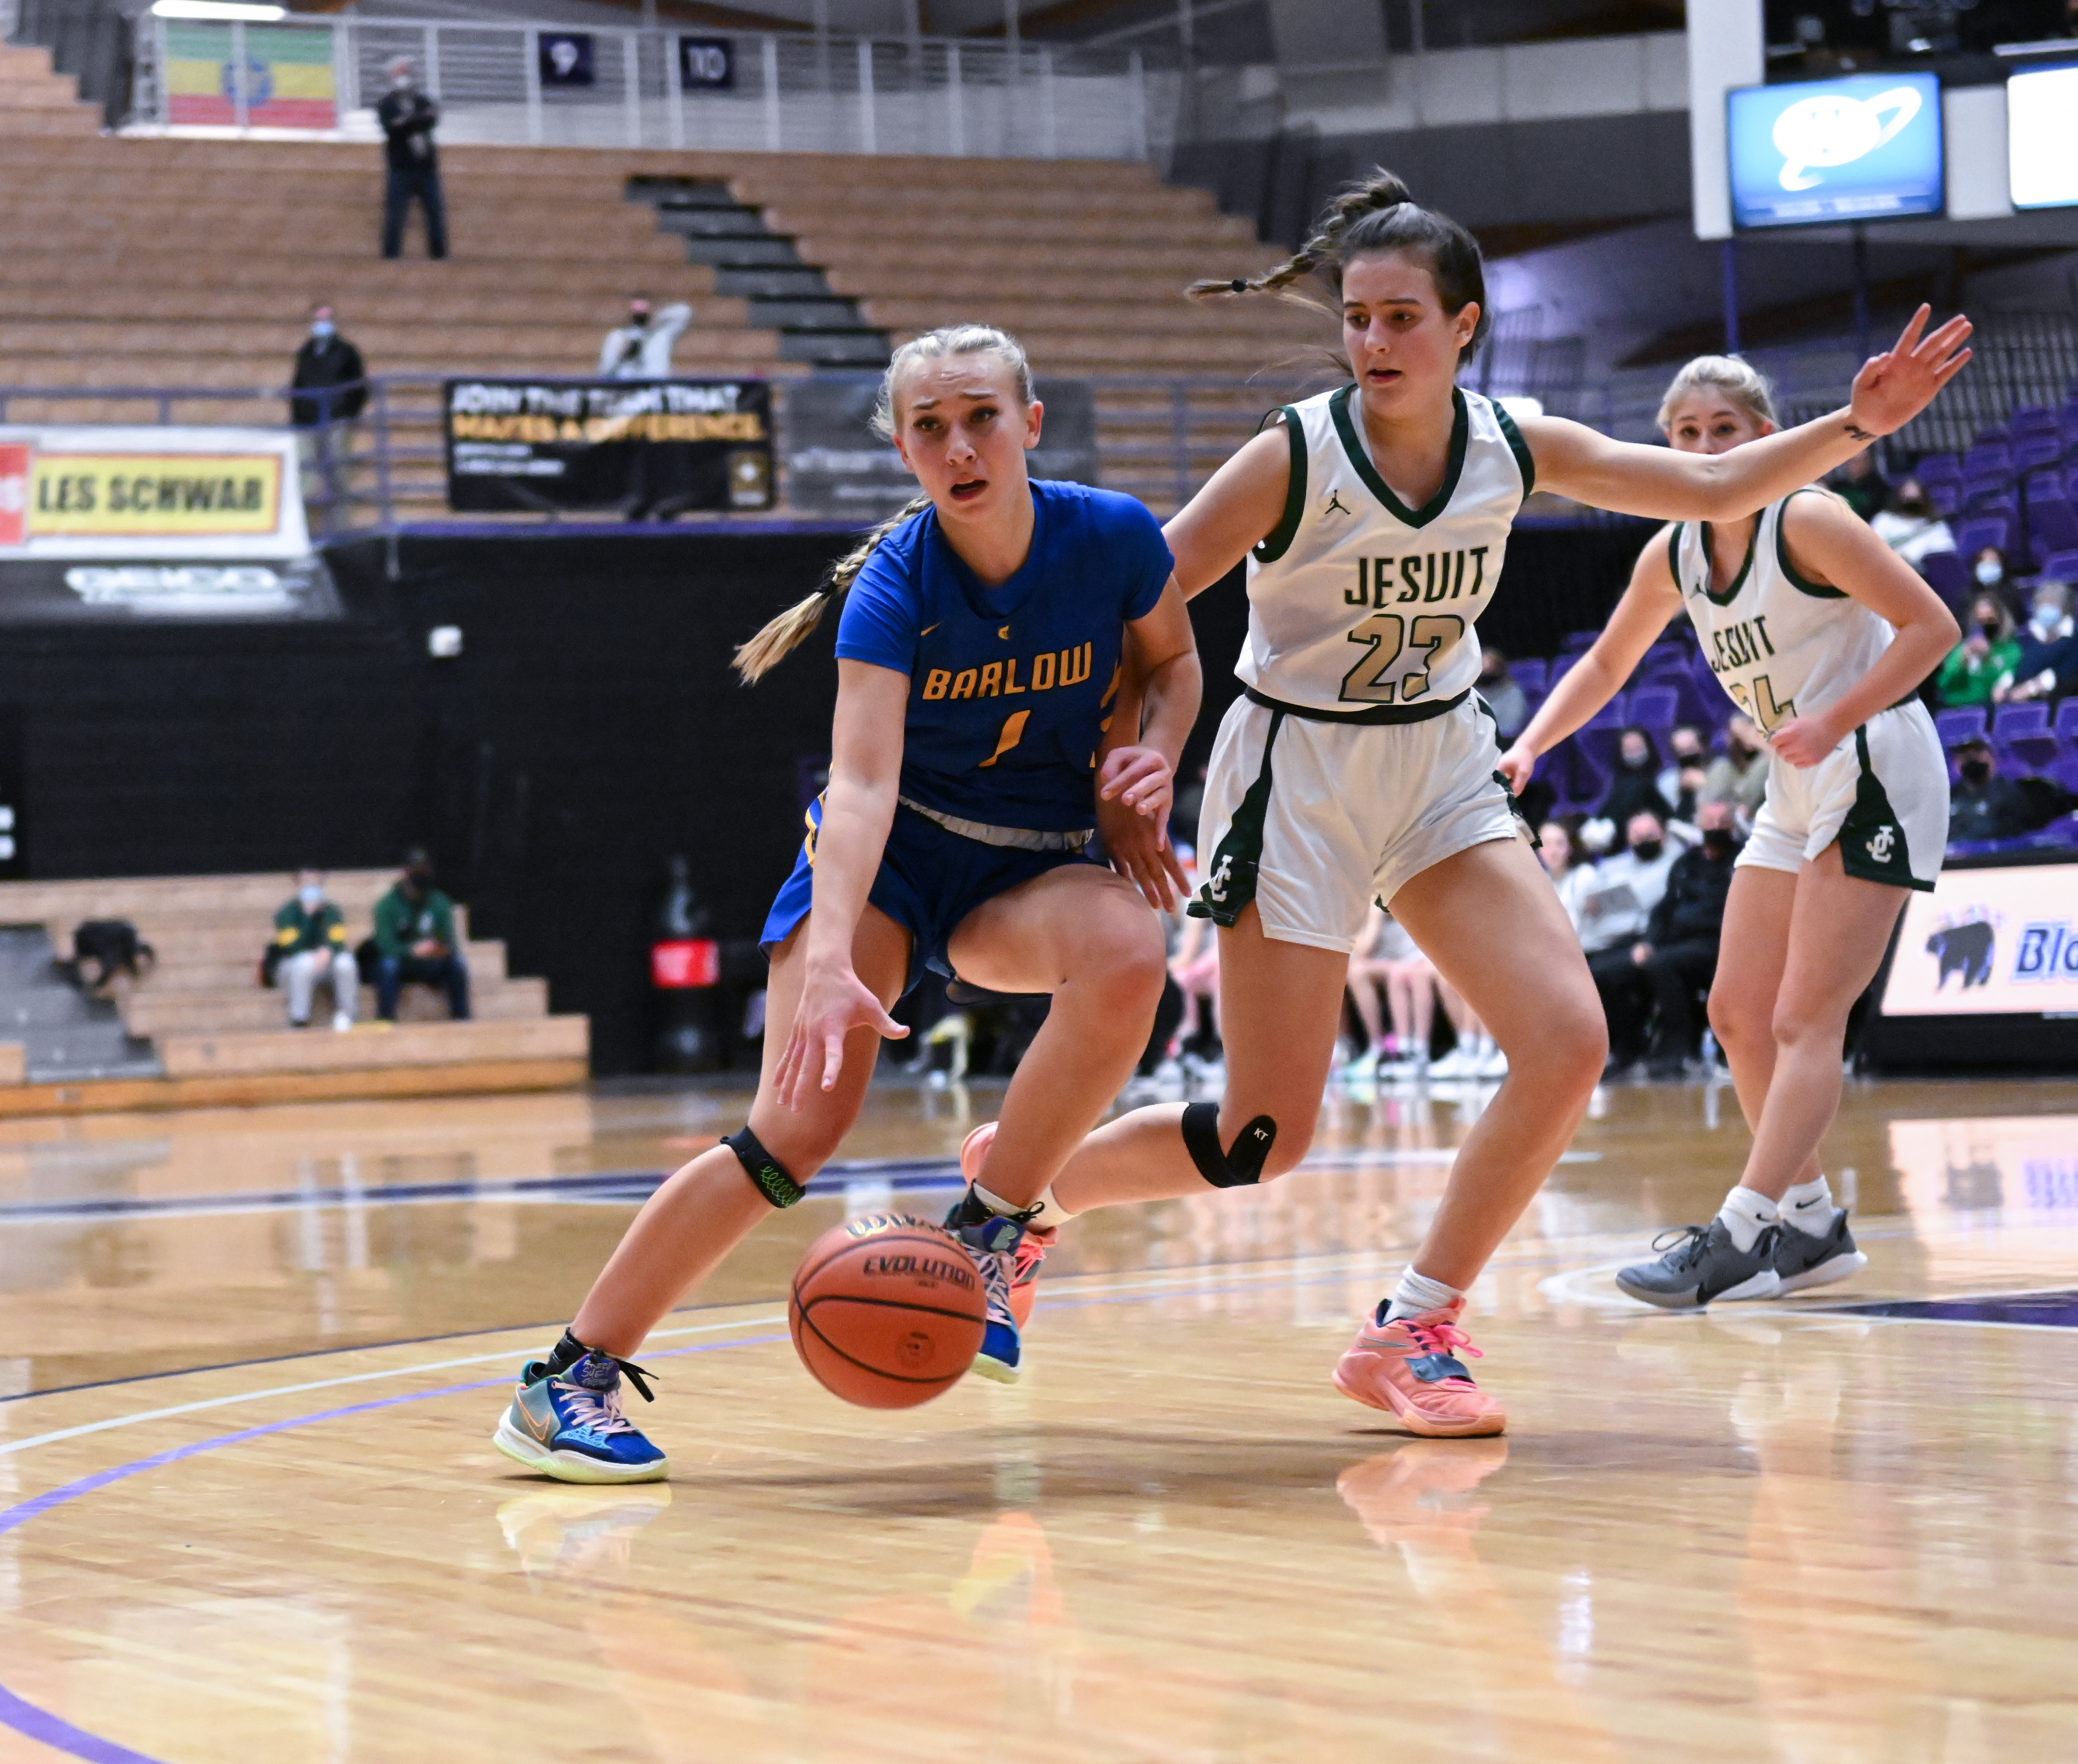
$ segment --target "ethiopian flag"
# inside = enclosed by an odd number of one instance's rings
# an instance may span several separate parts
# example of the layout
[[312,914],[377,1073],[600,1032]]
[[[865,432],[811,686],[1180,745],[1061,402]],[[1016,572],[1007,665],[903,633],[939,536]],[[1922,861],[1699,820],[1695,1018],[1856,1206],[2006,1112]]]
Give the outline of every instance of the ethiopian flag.
[[[248,123],[254,126],[329,131],[338,125],[331,30],[249,24],[244,27],[244,86]],[[169,23],[166,33],[168,121],[173,125],[232,125],[236,124],[238,70],[233,61],[233,29],[228,23]]]

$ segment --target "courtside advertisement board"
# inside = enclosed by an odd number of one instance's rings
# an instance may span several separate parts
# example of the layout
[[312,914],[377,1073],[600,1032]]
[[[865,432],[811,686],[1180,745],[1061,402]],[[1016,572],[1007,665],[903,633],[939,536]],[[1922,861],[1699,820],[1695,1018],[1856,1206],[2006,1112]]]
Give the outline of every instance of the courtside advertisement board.
[[0,559],[196,560],[290,559],[304,558],[310,551],[294,437],[282,431],[205,428],[81,427],[35,428],[0,427]]
[[2059,1049],[2078,1052],[2078,862],[2016,863],[1944,870],[1934,891],[1910,895],[1880,991],[1877,1015],[1869,1026],[1869,1052],[1882,1064],[1893,1053],[1917,1065],[1922,1054],[1942,1064],[1967,1064],[1988,1060],[2060,1064]]
[[1899,73],[1737,89],[1728,94],[1728,142],[1734,225],[1743,229],[1791,227],[1941,214],[1945,203],[1940,83],[1931,73]]
[[2078,65],[2029,71],[2014,75],[2006,82],[2010,200],[2016,209],[2078,205]]

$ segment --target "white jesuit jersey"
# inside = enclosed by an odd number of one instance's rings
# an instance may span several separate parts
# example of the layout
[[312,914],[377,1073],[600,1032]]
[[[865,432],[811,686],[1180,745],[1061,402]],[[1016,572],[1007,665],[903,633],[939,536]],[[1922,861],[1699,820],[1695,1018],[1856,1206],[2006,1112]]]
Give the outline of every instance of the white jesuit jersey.
[[1880,615],[1837,588],[1814,584],[1796,572],[1782,535],[1786,499],[1761,511],[1743,558],[1721,595],[1712,587],[1713,533],[1706,523],[1676,524],[1668,540],[1671,568],[1709,666],[1731,698],[1766,734],[1794,718],[1822,711],[1864,675],[1894,638],[1893,627]]
[[1351,384],[1287,408],[1291,473],[1283,518],[1250,557],[1250,636],[1237,666],[1237,676],[1265,698],[1315,711],[1348,714],[1393,705],[1415,709],[1452,698],[1471,688],[1480,671],[1479,647],[1472,627],[1497,587],[1511,525],[1533,480],[1530,455],[1512,420],[1488,399],[1458,389],[1446,472],[1433,498],[1410,511],[1378,474],[1363,437],[1357,389]]

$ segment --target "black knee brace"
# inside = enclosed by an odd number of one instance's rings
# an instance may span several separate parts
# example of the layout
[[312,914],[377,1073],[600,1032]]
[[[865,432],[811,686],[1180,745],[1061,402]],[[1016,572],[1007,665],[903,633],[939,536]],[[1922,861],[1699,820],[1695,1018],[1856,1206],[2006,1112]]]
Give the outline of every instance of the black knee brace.
[[805,1189],[770,1154],[748,1126],[720,1141],[734,1153],[753,1185],[774,1207],[784,1210],[803,1199]]
[[1221,1189],[1257,1184],[1275,1142],[1277,1130],[1275,1120],[1267,1115],[1258,1115],[1242,1129],[1230,1152],[1223,1152],[1218,1142],[1218,1105],[1209,1102],[1187,1104],[1180,1126],[1184,1143],[1199,1172],[1210,1185]]

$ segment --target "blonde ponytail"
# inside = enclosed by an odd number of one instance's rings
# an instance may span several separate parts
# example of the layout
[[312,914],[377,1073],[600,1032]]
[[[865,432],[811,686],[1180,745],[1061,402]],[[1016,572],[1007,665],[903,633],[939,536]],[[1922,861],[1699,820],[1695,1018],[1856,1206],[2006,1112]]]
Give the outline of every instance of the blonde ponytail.
[[[745,683],[755,683],[816,629],[825,611],[842,599],[877,546],[892,532],[932,506],[928,495],[918,495],[898,513],[872,529],[854,550],[833,564],[819,588],[776,617],[734,652],[733,666]],[[953,355],[987,353],[997,355],[1009,370],[1016,397],[1028,409],[1033,401],[1031,371],[1025,352],[1013,337],[994,327],[969,324],[941,328],[912,339],[895,349],[882,379],[871,422],[874,433],[892,438],[897,419],[895,402],[899,373],[914,362]]]
[[780,613],[734,652],[733,666],[745,683],[755,683],[816,629],[826,609],[842,599],[876,548],[891,532],[932,506],[928,496],[918,495],[899,512],[874,526],[853,550],[832,564],[819,588]]
[[1676,407],[1689,395],[1705,387],[1714,390],[1743,409],[1755,422],[1776,425],[1779,422],[1771,385],[1765,375],[1740,355],[1707,355],[1693,358],[1680,369],[1667,389],[1654,421],[1663,433],[1669,428]]

